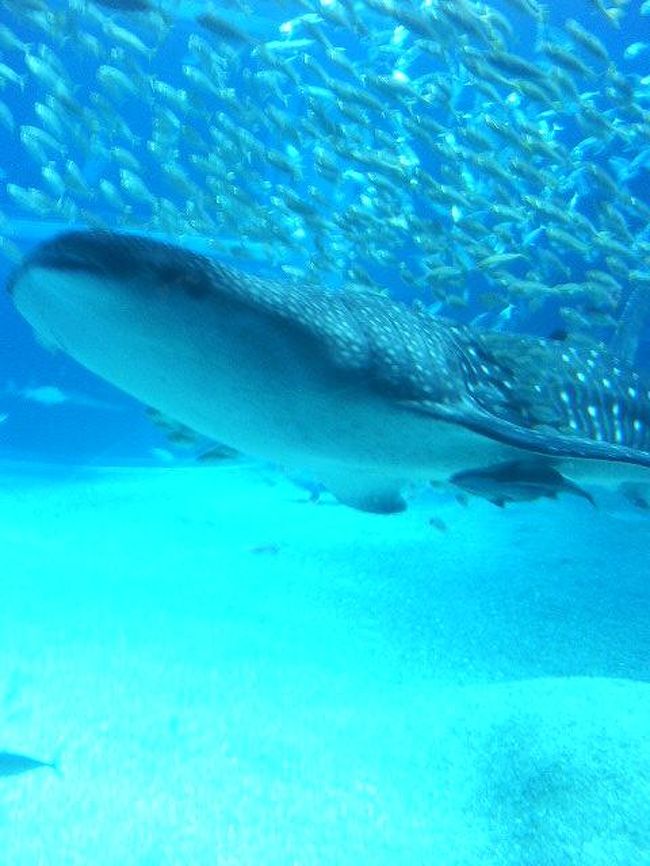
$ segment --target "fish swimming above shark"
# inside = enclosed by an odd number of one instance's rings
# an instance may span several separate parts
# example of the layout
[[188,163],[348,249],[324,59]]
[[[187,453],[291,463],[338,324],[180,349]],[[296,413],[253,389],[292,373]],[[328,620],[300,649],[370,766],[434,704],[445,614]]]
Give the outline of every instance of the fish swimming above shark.
[[44,342],[63,350],[87,368],[167,416],[217,442],[294,471],[308,471],[342,503],[370,512],[391,513],[406,508],[403,492],[410,486],[510,461],[545,460],[566,479],[616,484],[650,476],[650,385],[629,362],[602,351],[534,337],[475,330],[373,293],[334,291],[298,283],[266,280],[230,269],[205,256],[142,236],[94,230],[64,233],[35,248],[9,278],[8,289],[17,308]]

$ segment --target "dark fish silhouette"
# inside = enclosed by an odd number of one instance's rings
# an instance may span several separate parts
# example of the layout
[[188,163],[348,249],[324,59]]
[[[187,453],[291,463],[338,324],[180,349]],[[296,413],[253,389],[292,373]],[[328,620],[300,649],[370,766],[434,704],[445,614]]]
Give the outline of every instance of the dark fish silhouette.
[[[407,484],[449,479],[455,474],[542,456],[565,481],[546,476],[533,491],[544,496],[579,480],[609,484],[650,477],[650,385],[629,362],[600,350],[556,341],[468,328],[373,293],[337,292],[294,282],[265,280],[230,269],[204,256],[144,237],[88,230],[63,234],[37,247],[12,274],[8,286],[16,306],[45,342],[62,349],[90,370],[190,429],[239,451],[309,475],[324,485],[340,502],[368,511],[387,514],[407,507],[400,493]],[[511,495],[524,493],[524,479],[518,479]]]
[[464,471],[453,475],[450,479],[451,483],[468,493],[482,497],[500,507],[513,502],[532,501],[542,498],[556,498],[559,493],[569,493],[586,499],[594,506],[593,496],[569,480],[547,463],[533,458],[506,462],[482,468]]
[[152,3],[148,0],[93,0],[98,5],[117,10],[130,11],[151,11],[153,8]]
[[56,761],[49,762],[40,760],[23,755],[9,752],[0,752],[0,776],[7,776],[16,775],[40,768],[49,768],[59,772],[59,768]]

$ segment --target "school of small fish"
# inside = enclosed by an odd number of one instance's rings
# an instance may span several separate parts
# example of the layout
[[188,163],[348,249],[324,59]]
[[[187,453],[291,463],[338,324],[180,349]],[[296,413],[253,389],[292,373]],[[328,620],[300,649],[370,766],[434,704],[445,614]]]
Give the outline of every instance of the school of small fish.
[[553,303],[574,335],[613,326],[626,297],[650,289],[650,206],[638,192],[650,166],[650,79],[627,69],[649,49],[645,42],[633,42],[615,60],[595,30],[620,27],[626,15],[648,16],[650,6],[621,0],[585,0],[582,20],[567,16],[564,5],[525,0],[301,0],[264,4],[264,16],[246,2],[185,4],[171,0],[0,0],[0,136],[19,140],[25,160],[6,166],[0,218],[0,251],[11,260],[21,257],[11,230],[14,218],[35,219],[208,238],[217,253],[257,258],[297,279],[376,290],[387,284],[393,293],[447,314],[477,302],[491,316],[508,318],[514,308],[524,316]]

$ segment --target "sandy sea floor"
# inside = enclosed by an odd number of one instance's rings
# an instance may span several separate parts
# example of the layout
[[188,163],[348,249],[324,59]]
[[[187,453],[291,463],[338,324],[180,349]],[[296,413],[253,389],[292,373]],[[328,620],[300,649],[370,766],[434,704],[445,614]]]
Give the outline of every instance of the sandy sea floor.
[[326,496],[315,506],[305,493],[278,476],[248,467],[164,470],[41,469],[4,465],[0,490],[2,601],[0,608],[0,749],[60,760],[61,774],[45,769],[0,779],[0,863],[4,866],[446,866],[644,866],[650,856],[650,519],[611,499],[598,509],[575,499],[499,509],[478,500],[465,507],[435,493],[418,500],[404,516],[370,517],[336,505]]

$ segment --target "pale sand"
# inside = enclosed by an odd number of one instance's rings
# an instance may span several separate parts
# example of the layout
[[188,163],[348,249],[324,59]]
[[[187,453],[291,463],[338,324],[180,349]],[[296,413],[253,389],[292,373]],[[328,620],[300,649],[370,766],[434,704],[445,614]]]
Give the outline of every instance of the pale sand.
[[[649,521],[611,514],[574,500],[501,511],[478,501],[465,510],[450,500],[421,500],[405,515],[386,518],[362,515],[331,503],[305,504],[306,495],[275,475],[249,469],[39,472],[5,466],[0,499],[2,602],[0,609],[0,748],[48,759],[59,752],[63,776],[46,770],[0,779],[0,865],[5,866],[407,866],[642,866],[650,863],[650,684],[650,610]],[[427,525],[432,513],[446,521],[446,533]]]

